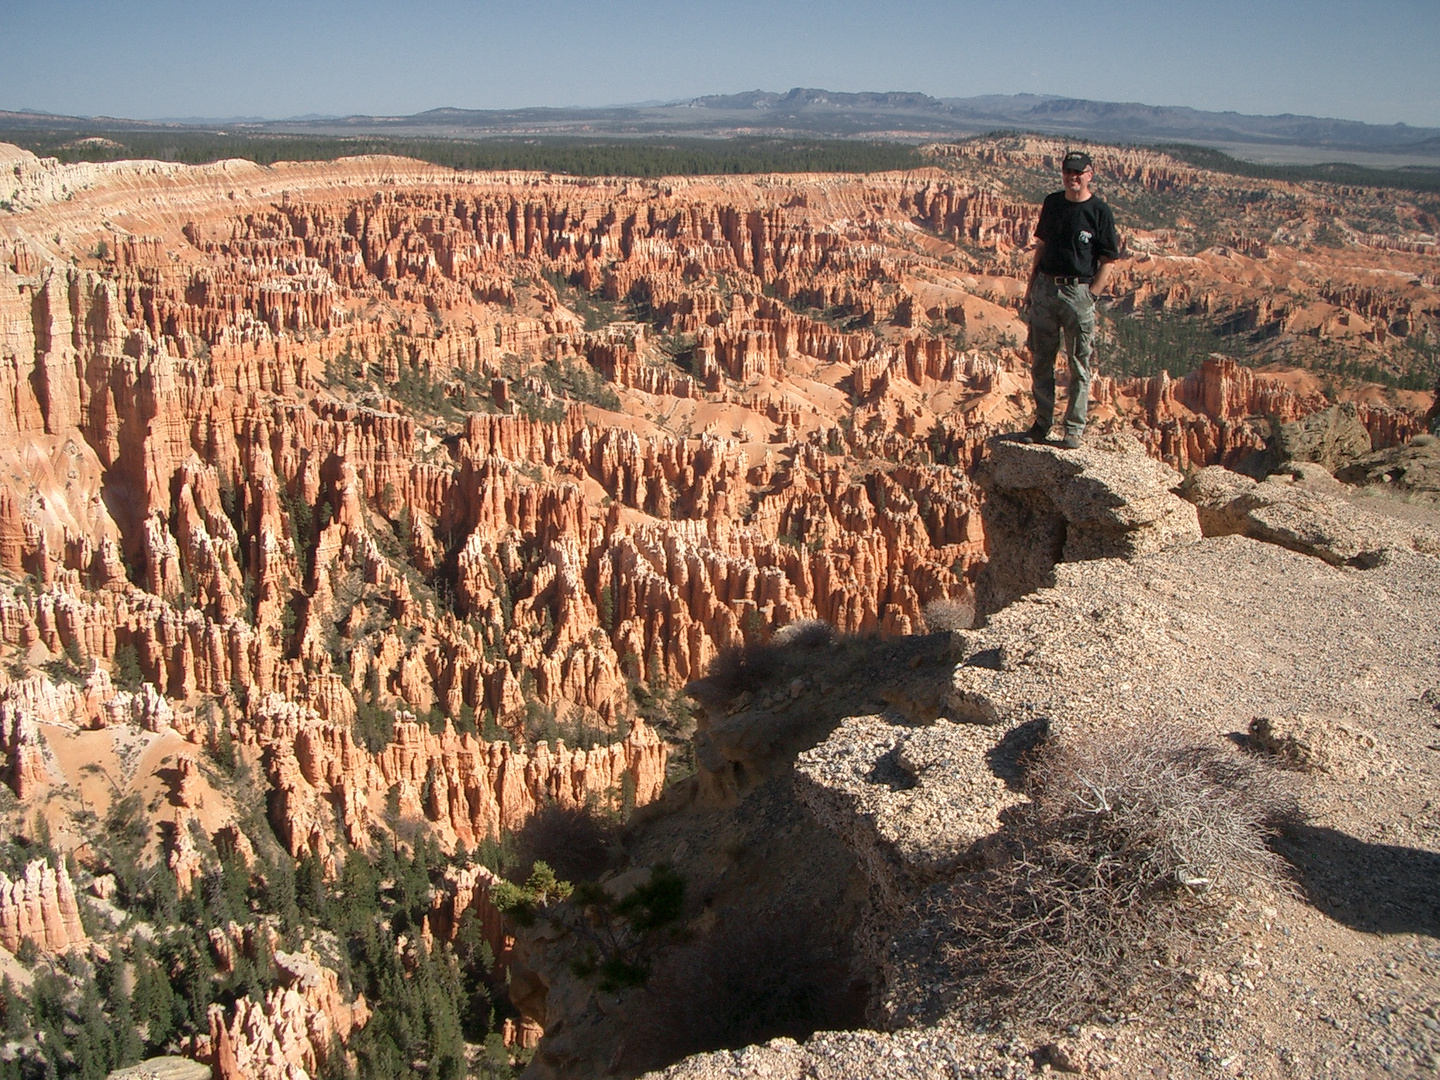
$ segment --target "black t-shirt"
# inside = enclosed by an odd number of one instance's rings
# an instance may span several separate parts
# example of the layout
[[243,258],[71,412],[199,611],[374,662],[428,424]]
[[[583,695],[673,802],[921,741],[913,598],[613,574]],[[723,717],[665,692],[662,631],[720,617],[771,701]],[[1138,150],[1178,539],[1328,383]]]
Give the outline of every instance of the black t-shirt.
[[1046,196],[1034,235],[1045,244],[1039,270],[1045,273],[1063,276],[1093,277],[1098,267],[1097,259],[1118,257],[1119,243],[1112,212],[1106,203],[1094,195],[1083,202],[1072,202],[1065,197],[1064,190]]

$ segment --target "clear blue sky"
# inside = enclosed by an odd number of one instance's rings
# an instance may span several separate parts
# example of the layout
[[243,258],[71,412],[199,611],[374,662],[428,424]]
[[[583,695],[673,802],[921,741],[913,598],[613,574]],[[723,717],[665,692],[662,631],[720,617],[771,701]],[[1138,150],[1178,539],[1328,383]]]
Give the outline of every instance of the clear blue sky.
[[611,104],[757,89],[912,90],[943,97],[1025,92],[1266,114],[1293,112],[1387,123],[1440,126],[1440,93],[1435,56],[1440,49],[1440,3],[1435,0],[1263,0],[1186,3],[1103,0],[1061,3],[1050,0],[760,0],[531,0],[521,3],[474,0],[229,0],[0,0],[0,108],[133,117],[410,113],[440,106],[477,108]]

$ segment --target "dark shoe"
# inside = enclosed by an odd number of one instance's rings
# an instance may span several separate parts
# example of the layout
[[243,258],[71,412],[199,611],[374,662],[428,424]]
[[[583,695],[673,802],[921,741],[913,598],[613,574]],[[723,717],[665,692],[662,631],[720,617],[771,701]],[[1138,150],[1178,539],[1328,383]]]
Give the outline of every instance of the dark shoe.
[[1058,445],[1064,449],[1078,449],[1081,445],[1081,438],[1077,435],[1067,434]]
[[1034,425],[1020,436],[1019,442],[1031,444],[1043,444],[1048,442],[1049,429]]

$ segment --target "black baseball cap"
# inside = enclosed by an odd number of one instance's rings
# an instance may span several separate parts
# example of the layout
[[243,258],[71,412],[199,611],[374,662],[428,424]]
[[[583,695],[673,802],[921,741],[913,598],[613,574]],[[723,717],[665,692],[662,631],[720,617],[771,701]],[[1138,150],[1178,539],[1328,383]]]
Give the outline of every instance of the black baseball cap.
[[1072,150],[1066,153],[1062,162],[1062,170],[1079,173],[1092,166],[1091,157],[1086,152]]

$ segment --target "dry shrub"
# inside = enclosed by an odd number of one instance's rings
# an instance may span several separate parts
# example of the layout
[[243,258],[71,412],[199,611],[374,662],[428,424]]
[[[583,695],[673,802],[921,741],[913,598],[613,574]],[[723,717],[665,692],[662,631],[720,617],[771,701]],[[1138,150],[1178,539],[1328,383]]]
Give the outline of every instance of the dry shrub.
[[819,618],[807,618],[794,621],[776,630],[771,639],[771,645],[778,647],[810,650],[831,644],[835,638],[835,628],[829,623]]
[[1026,778],[1033,801],[1013,821],[1009,862],[958,881],[943,907],[957,934],[947,947],[949,965],[967,987],[967,997],[998,1013],[1022,998],[1026,1014],[1037,1020],[1071,1022],[1103,1008],[1114,1010],[1141,997],[1184,988],[1205,951],[1214,946],[1216,926],[1236,894],[1259,881],[1286,888],[1283,863],[1266,845],[1274,829],[1294,815],[1293,803],[1276,771],[1228,750],[1196,743],[1195,736],[1163,726],[1117,738],[1092,737],[1076,744],[1052,744],[1039,750]]
[[964,599],[939,599],[932,601],[925,606],[923,616],[927,630],[931,633],[951,632],[971,628],[975,623],[975,605],[972,597]]

